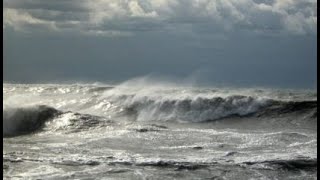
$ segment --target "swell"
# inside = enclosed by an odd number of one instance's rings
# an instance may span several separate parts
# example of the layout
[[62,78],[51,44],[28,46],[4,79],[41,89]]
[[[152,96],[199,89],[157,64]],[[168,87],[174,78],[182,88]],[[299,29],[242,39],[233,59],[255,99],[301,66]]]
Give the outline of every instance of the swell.
[[[285,159],[281,159],[261,161],[254,161],[238,163],[222,163],[217,161],[205,162],[194,162],[182,161],[168,160],[148,161],[144,162],[116,161],[110,162],[110,164],[115,165],[115,164],[143,166],[151,166],[161,168],[174,168],[177,170],[195,170],[205,168],[207,169],[211,167],[223,166],[227,168],[229,166],[241,166],[239,167],[248,166],[253,166],[258,169],[278,170],[280,169],[288,171],[297,171],[301,170],[308,171],[317,171],[317,158],[313,159],[306,157],[307,158]],[[254,166],[259,164],[261,166]]]
[[273,167],[275,169],[282,169],[290,171],[301,170],[316,170],[317,168],[317,159],[291,159],[289,160],[271,160],[259,162],[245,162],[242,164],[250,165],[261,164],[265,165],[269,167]]
[[255,115],[260,117],[263,116],[275,116],[283,114],[288,114],[293,113],[300,114],[310,112],[312,112],[310,116],[312,118],[316,118],[317,116],[317,101],[301,101],[297,102],[293,101],[288,102],[278,101],[273,101],[273,103],[269,106],[266,107],[255,113]]

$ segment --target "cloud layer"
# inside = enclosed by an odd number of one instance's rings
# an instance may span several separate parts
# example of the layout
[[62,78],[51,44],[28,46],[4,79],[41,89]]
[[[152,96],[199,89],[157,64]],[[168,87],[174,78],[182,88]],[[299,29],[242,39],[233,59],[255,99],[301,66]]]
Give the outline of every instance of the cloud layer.
[[132,35],[136,33],[148,31],[176,31],[180,29],[194,33],[201,33],[205,31],[210,33],[239,31],[243,30],[258,33],[271,33],[308,34],[316,34],[317,16],[317,0],[96,0],[92,1],[88,0],[57,0],[53,1],[33,0],[4,0],[4,21],[3,28],[12,28],[16,31],[27,32],[43,31],[48,32],[63,32],[78,33],[90,35],[121,36]]

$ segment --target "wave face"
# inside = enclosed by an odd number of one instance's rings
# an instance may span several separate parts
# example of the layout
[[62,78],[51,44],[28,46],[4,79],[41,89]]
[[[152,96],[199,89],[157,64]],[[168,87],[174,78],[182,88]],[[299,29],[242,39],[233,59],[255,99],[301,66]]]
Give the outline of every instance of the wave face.
[[4,137],[13,136],[30,133],[39,129],[43,126],[45,122],[51,119],[59,114],[59,111],[53,108],[46,106],[40,106],[14,108],[8,107],[3,110],[3,135]]
[[[100,85],[83,85],[79,84],[65,85],[50,84],[42,85],[4,84],[3,92],[4,94],[4,105],[12,108],[4,108],[4,131],[8,134],[22,130],[28,131],[31,129],[37,128],[60,111],[64,112],[68,111],[102,117],[109,120],[126,119],[137,121],[162,121],[185,122],[203,122],[216,120],[233,117],[273,117],[283,115],[306,115],[310,118],[317,118],[317,92],[307,91],[277,90],[265,89],[200,88],[192,87],[181,87],[161,84],[145,85],[130,82],[116,86]],[[20,108],[21,104],[30,108]]]

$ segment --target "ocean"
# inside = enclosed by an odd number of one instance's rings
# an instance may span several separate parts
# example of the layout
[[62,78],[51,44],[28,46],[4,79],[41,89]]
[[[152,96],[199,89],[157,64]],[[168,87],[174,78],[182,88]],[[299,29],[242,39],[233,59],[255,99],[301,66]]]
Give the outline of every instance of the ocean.
[[168,83],[141,84],[132,82],[115,85],[99,84],[3,84],[3,171],[4,179],[172,179],[282,179],[317,179],[317,92],[313,90],[303,90],[260,88],[243,88],[180,86]]

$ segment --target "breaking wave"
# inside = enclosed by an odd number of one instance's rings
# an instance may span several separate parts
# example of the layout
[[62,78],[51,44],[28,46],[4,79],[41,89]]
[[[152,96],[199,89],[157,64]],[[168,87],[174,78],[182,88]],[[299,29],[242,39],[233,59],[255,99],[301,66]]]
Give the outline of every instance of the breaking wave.
[[194,123],[221,120],[225,118],[240,117],[252,117],[256,118],[265,117],[278,117],[283,115],[295,117],[300,116],[306,118],[313,119],[317,119],[317,94],[313,92],[297,92],[262,89],[228,89],[206,88],[169,87],[165,86],[137,86],[130,84],[116,86],[74,85],[26,85],[4,84],[3,92],[5,97],[4,100],[5,107],[3,111],[3,136],[9,136],[18,135],[33,132],[40,129],[51,119],[66,121],[69,127],[84,129],[88,126],[95,126],[109,120],[116,121],[126,120],[141,121],[157,121],[190,122]]
[[15,108],[5,108],[3,111],[3,136],[6,137],[20,135],[29,133],[40,129],[45,123],[47,121],[61,113],[57,110],[51,107],[43,105],[40,106],[25,107]]
[[[221,98],[207,99],[198,99],[194,101],[190,100],[156,102],[152,101],[138,102],[125,106],[123,111],[119,111],[114,117],[115,119],[121,117],[129,117],[137,121],[167,121],[202,122],[222,119],[232,117],[267,117],[278,116],[282,114],[291,114],[308,113],[310,119],[317,117],[317,101],[295,102],[279,102],[270,100],[261,102],[249,97],[236,96],[225,99]],[[45,105],[15,108],[5,108],[3,111],[3,136],[7,137],[20,135],[34,132],[49,124],[53,126],[46,129],[53,130],[63,130],[76,131],[88,129],[92,127],[99,126],[112,122],[110,119],[102,116],[96,116],[89,114],[82,114],[68,111],[64,112]],[[51,123],[45,123],[49,121]]]
[[267,99],[263,99],[246,96],[232,96],[224,98],[220,97],[210,98],[197,98],[193,99],[171,100],[160,101],[147,99],[140,101],[135,101],[124,105],[127,115],[134,115],[138,121],[151,120],[161,121],[162,120],[169,120],[173,121],[175,120],[189,122],[201,122],[214,120],[218,120],[224,118],[233,117],[256,116],[260,117],[275,116],[282,114],[299,113],[312,113],[310,117],[316,117],[317,101],[289,102],[284,102]]

